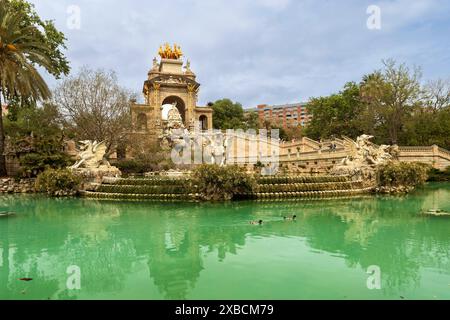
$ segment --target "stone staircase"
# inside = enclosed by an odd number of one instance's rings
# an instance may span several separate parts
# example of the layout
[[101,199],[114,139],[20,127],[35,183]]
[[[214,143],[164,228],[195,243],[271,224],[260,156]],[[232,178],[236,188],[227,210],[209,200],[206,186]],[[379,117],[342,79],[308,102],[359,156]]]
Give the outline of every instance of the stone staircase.
[[[254,190],[250,193],[237,195],[236,198],[241,199],[265,199],[269,200],[276,199],[299,198],[323,198],[349,196],[362,194],[370,192],[373,188],[363,181],[352,181],[345,176],[274,176],[272,177],[261,177],[257,179],[257,184]],[[189,178],[183,178],[153,177],[151,178],[104,178],[102,183],[95,186],[93,190],[83,192],[83,196],[90,198],[103,199],[117,199],[167,201],[182,201],[199,199],[199,195],[192,192]]]
[[101,184],[95,186],[94,190],[84,191],[82,195],[89,198],[106,199],[153,200],[160,201],[167,200],[171,201],[182,200],[189,200],[194,199],[196,195],[189,193],[189,184],[190,182],[188,178],[161,177],[143,178],[113,178],[105,177]]
[[254,199],[265,199],[270,200],[275,199],[298,198],[323,198],[349,196],[362,194],[370,192],[375,187],[368,185],[363,181],[352,181],[348,176],[296,176],[278,177],[266,177],[258,179],[258,184],[254,191],[247,197]]

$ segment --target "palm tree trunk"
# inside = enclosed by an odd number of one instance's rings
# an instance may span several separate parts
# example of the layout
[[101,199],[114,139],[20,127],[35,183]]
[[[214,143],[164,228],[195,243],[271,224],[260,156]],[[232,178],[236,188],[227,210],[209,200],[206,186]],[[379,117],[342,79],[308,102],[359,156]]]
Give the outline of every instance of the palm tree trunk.
[[6,161],[4,153],[5,145],[5,140],[3,124],[3,112],[2,103],[1,96],[2,98],[1,89],[0,91],[0,109],[1,107],[0,116],[0,177],[2,177],[7,176],[6,165]]

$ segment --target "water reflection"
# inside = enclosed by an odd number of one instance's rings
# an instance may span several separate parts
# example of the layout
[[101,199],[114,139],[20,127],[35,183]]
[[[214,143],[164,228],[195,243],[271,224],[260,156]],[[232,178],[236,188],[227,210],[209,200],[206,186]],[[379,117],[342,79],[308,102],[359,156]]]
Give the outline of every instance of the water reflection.
[[[23,299],[128,298],[120,294],[127,291],[134,281],[148,281],[148,286],[155,286],[158,292],[147,291],[137,296],[143,298],[185,299],[189,296],[208,267],[211,255],[219,263],[225,263],[231,255],[243,260],[247,258],[242,253],[250,240],[256,242],[268,239],[275,244],[281,239],[303,239],[310,251],[324,253],[335,259],[343,259],[348,268],[361,271],[374,264],[379,265],[383,273],[383,293],[387,296],[397,294],[403,290],[420,287],[422,270],[426,268],[449,275],[450,219],[424,217],[419,214],[423,209],[434,207],[450,210],[450,189],[448,185],[436,185],[404,197],[370,197],[337,200],[290,202],[244,202],[224,204],[162,204],[135,202],[103,202],[75,199],[50,199],[39,197],[1,196],[0,211],[12,210],[18,213],[16,218],[0,220],[0,299]],[[82,269],[82,291],[68,291],[65,286],[67,277],[66,268],[74,263]],[[249,225],[248,220],[263,219],[266,223],[262,226]],[[285,222],[281,217],[294,214],[298,217],[296,222]],[[28,276],[35,278],[31,283],[24,283],[16,279]],[[220,290],[211,283],[211,290]]]

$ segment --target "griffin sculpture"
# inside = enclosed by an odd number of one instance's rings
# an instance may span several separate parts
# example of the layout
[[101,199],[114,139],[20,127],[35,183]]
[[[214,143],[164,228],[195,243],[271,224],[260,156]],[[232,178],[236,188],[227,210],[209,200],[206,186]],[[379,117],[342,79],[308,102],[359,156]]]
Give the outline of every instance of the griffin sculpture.
[[111,166],[106,159],[103,159],[107,149],[106,145],[104,141],[100,142],[88,140],[80,141],[81,147],[79,152],[77,156],[78,160],[74,165],[69,168],[76,169],[82,167],[90,169],[94,169],[98,168],[103,165],[109,167]]

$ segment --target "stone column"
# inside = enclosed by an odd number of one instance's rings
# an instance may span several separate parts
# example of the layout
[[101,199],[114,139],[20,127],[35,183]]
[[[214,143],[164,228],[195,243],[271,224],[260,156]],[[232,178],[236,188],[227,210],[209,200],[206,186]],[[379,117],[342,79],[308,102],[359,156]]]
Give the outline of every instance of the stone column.
[[439,168],[439,147],[436,145],[432,145],[432,166],[435,168]]
[[156,134],[159,135],[162,133],[161,121],[162,113],[161,115],[160,87],[161,85],[157,83],[153,83],[153,87],[152,94],[153,95],[152,100],[153,100],[152,107],[154,108],[153,113],[153,117],[152,121],[155,131]]
[[207,116],[208,128],[210,130],[214,129],[213,128],[213,124],[212,113],[211,114]]
[[188,84],[187,87],[188,93],[187,97],[186,114],[186,126],[189,127],[189,130],[194,130],[196,121],[195,114],[196,101],[195,96],[196,94],[195,85]]

